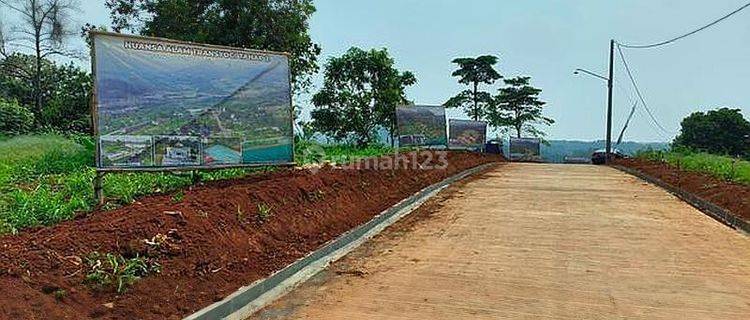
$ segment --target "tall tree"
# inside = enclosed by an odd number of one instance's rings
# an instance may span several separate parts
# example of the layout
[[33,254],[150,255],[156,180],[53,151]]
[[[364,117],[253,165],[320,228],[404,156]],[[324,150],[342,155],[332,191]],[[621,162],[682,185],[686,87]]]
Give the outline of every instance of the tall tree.
[[475,58],[456,58],[452,62],[458,65],[458,69],[453,72],[451,76],[458,77],[458,82],[465,85],[470,86],[470,88],[463,91],[448,100],[444,105],[449,108],[460,107],[473,119],[477,121],[483,118],[485,114],[484,110],[491,101],[491,93],[480,90],[479,85],[484,84],[490,85],[503,77],[493,68],[498,61],[497,56],[487,55],[483,55]]
[[546,134],[534,126],[540,124],[549,126],[554,123],[554,120],[543,115],[543,109],[546,103],[540,100],[538,96],[542,90],[529,85],[530,77],[521,76],[503,80],[506,86],[501,88],[486,111],[490,125],[497,127],[502,127],[511,128],[515,131],[516,137],[521,138],[523,134],[527,134],[537,137],[542,137]]
[[43,65],[46,59],[56,55],[77,56],[77,52],[65,48],[65,40],[76,33],[70,26],[70,16],[77,9],[75,0],[0,0],[0,7],[7,9],[18,14],[21,20],[15,27],[9,30],[0,30],[0,53],[4,58],[4,64],[13,61],[9,57],[18,51],[18,49],[33,51],[34,63],[32,69],[25,65],[6,65],[5,67],[13,69],[14,75],[33,81],[33,112],[38,115],[42,113],[42,85]]
[[681,125],[681,133],[674,139],[674,144],[687,147],[701,151],[723,155],[742,156],[750,157],[750,122],[743,117],[740,109],[721,108],[716,110],[711,110],[707,112],[695,112],[682,120]]
[[359,146],[371,143],[379,126],[388,129],[393,137],[395,130],[395,109],[397,105],[406,103],[405,88],[416,83],[415,75],[408,71],[402,72],[394,67],[394,61],[385,49],[378,50],[374,49],[367,51],[353,47],[340,57],[329,58],[325,66],[323,88],[313,96],[312,102],[315,106],[312,115],[314,129],[339,140],[352,138]]
[[296,93],[304,92],[311,84],[311,76],[318,71],[317,59],[321,49],[310,37],[308,22],[315,9],[312,0],[197,0],[193,1],[171,0],[106,0],[106,5],[110,10],[113,31],[129,30],[143,35],[163,37],[188,41],[246,48],[287,52],[291,54],[290,64],[292,79]]

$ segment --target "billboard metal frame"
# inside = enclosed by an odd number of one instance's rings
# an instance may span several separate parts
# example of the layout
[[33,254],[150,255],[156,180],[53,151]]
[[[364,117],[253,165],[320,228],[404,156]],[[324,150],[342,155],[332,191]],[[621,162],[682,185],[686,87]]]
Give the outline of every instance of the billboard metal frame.
[[161,172],[208,171],[235,168],[247,168],[271,166],[296,166],[294,151],[295,146],[294,137],[294,108],[291,77],[291,67],[288,71],[290,127],[292,131],[291,145],[292,149],[292,162],[272,162],[240,164],[227,164],[207,166],[201,165],[152,167],[101,167],[101,161],[100,138],[98,122],[98,103],[97,94],[95,37],[99,35],[150,41],[164,42],[209,48],[216,49],[250,52],[286,56],[289,62],[291,57],[290,53],[242,48],[185,41],[156,37],[151,37],[93,30],[89,32],[91,42],[90,51],[92,86],[92,93],[90,101],[90,107],[92,126],[92,133],[95,139],[95,163],[96,175],[94,181],[94,190],[96,198],[101,205],[104,201],[102,190],[102,183],[103,177],[106,173],[129,172]]

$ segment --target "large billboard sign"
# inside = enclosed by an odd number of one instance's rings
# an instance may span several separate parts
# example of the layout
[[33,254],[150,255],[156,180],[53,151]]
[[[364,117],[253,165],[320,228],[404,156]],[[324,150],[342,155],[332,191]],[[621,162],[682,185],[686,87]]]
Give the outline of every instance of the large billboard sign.
[[126,169],[231,166],[293,163],[293,140],[291,95],[289,60],[286,54],[180,42],[171,40],[130,36],[108,33],[93,33],[93,68],[95,80],[94,117],[98,143],[97,167]]
[[538,162],[542,161],[540,146],[541,140],[537,138],[516,138],[510,137],[509,154],[511,161],[523,161]]
[[483,148],[486,141],[486,135],[487,123],[479,121],[451,119],[449,121],[449,146],[453,148],[471,148],[469,149]]
[[445,146],[447,141],[446,132],[445,108],[441,106],[401,106],[396,109],[398,136],[399,146]]

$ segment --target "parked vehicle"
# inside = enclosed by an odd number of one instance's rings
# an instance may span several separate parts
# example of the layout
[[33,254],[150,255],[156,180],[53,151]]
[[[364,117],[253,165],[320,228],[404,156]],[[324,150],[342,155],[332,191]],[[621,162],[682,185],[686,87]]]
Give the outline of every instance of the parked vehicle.
[[[605,163],[606,153],[606,149],[599,149],[595,151],[594,151],[591,156],[591,162],[598,165],[603,164]],[[611,158],[614,159],[620,159],[628,157],[624,154],[624,153],[617,149],[612,149],[611,152]]]

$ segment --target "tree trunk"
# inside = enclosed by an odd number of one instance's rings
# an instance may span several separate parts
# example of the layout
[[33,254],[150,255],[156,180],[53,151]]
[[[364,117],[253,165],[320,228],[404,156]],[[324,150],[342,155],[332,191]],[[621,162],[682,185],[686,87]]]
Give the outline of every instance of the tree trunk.
[[473,117],[474,121],[478,121],[479,120],[478,103],[478,96],[477,98],[478,90],[478,82],[474,81],[473,92],[473,100],[474,104],[473,111]]
[[395,148],[396,146],[396,128],[392,127],[391,128],[391,149]]
[[42,62],[41,47],[41,33],[42,23],[37,21],[37,9],[36,2],[32,1],[32,10],[31,14],[34,25],[35,58],[35,72],[33,84],[34,88],[33,89],[35,118],[35,122],[38,123],[41,115],[41,66]]

